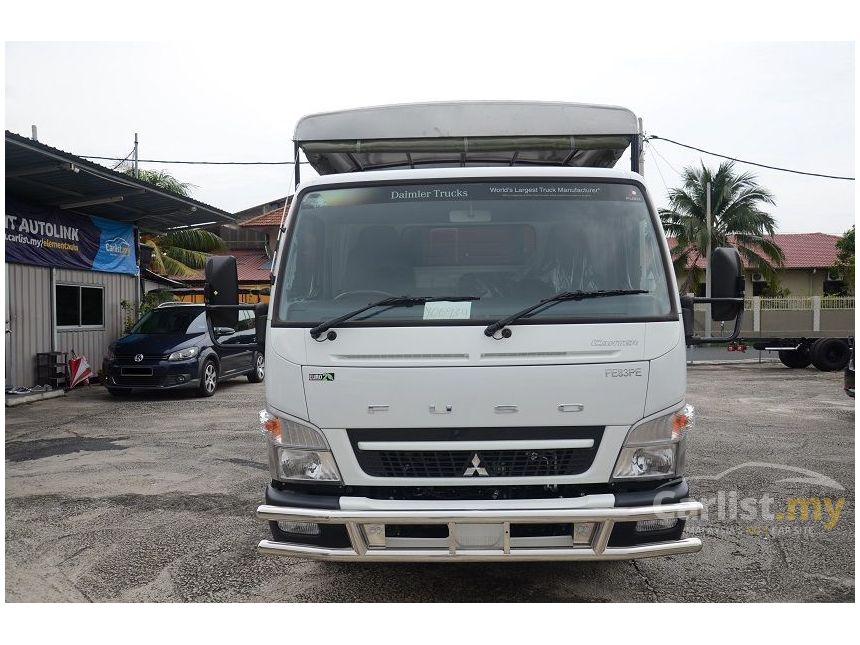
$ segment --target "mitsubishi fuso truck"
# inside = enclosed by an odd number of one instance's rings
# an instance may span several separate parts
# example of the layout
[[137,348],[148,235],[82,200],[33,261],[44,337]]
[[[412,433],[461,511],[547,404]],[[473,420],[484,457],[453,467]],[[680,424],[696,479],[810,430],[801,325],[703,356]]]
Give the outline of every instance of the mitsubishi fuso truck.
[[[697,552],[702,541],[684,535],[685,521],[701,512],[684,479],[685,455],[695,422],[694,402],[686,400],[686,344],[708,341],[691,337],[693,303],[706,300],[679,296],[666,239],[639,170],[642,135],[639,120],[628,109],[568,103],[482,102],[393,105],[312,115],[300,119],[295,130],[296,190],[285,212],[273,265],[271,303],[257,306],[257,340],[264,350],[266,407],[259,415],[272,480],[256,513],[272,535],[258,544],[260,553],[342,561],[463,561],[612,560]],[[744,294],[740,258],[734,249],[717,249],[712,256],[712,318],[739,322]],[[211,258],[206,273],[210,315],[228,327],[238,308],[233,258]],[[300,182],[299,153],[319,176]],[[629,148],[631,170],[613,169]]]

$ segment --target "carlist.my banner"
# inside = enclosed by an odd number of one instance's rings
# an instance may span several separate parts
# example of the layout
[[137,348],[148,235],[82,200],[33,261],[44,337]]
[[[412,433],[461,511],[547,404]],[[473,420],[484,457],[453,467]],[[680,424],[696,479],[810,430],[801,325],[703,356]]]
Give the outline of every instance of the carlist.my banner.
[[121,273],[137,274],[133,229],[130,224],[28,204],[6,197],[5,237],[6,262]]

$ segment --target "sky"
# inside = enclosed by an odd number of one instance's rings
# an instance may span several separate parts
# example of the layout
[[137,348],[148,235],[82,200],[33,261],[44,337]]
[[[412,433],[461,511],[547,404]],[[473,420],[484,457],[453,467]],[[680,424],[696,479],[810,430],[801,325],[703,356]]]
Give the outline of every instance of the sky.
[[[525,30],[513,46],[487,48],[472,40],[456,47],[402,47],[396,38],[375,55],[366,48],[343,48],[338,55],[323,55],[327,40],[303,41],[303,57],[297,58],[284,40],[262,39],[232,44],[216,39],[181,42],[126,43],[114,42],[6,43],[5,56],[5,129],[28,136],[35,123],[40,141],[78,155],[126,157],[138,132],[141,158],[224,161],[290,160],[292,131],[298,118],[309,113],[400,102],[473,99],[552,100],[622,105],[643,118],[646,132],[731,156],[811,172],[854,177],[854,46],[850,43],[778,42],[674,42],[645,35],[635,43],[616,42],[610,47],[574,38],[547,46],[545,32]],[[770,209],[781,232],[822,232],[841,234],[854,223],[855,182],[810,177],[738,165],[755,173],[760,183],[776,195],[776,206]],[[232,213],[282,196],[290,190],[291,166],[227,167],[143,164],[144,168],[161,168],[194,185],[193,197]],[[645,178],[655,204],[665,206],[667,189],[678,185],[681,168],[702,162],[715,167],[721,160],[655,140],[646,155]],[[629,168],[627,157],[618,166]]]

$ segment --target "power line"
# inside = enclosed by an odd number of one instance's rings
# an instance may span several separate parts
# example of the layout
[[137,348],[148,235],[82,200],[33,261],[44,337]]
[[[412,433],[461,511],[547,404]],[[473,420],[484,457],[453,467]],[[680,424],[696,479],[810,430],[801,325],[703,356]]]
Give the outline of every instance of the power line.
[[[659,140],[706,154],[750,165],[778,171],[810,176],[842,180],[854,181],[855,177],[840,176],[802,171],[754,162],[710,151],[656,135],[649,135],[645,141]],[[283,165],[294,165],[296,161],[204,161],[174,160],[140,159],[141,163],[200,165],[264,166]],[[129,158],[125,158],[85,155],[79,155],[84,158],[89,159],[120,162],[116,167]],[[677,174],[681,174],[652,145],[651,149]],[[303,165],[309,164],[308,160],[298,162]]]
[[649,149],[663,160],[670,169],[678,175],[680,176],[683,174],[677,170],[659,151],[653,144],[649,144]]
[[706,150],[693,146],[681,143],[677,141],[655,135],[650,135],[647,140],[661,140],[706,154],[731,160],[737,162],[778,171],[810,176],[834,179],[854,181],[855,177],[838,176],[826,174],[809,172],[773,166],[741,159]]
[[647,150],[651,153],[651,157],[654,162],[654,166],[657,170],[666,191],[668,194],[669,190],[668,187],[663,176],[655,155],[654,154],[655,150],[653,145],[649,143]]
[[116,170],[135,153],[133,148],[126,157],[120,160],[119,161],[116,165],[111,168],[112,170]]

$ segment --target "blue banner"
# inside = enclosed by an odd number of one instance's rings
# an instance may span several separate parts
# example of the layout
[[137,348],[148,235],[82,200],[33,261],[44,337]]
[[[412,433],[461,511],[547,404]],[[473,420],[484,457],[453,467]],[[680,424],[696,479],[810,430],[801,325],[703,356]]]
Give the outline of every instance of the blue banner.
[[136,261],[133,229],[131,224],[104,219],[22,202],[6,197],[5,240],[6,261],[33,265],[134,274],[138,272]]

